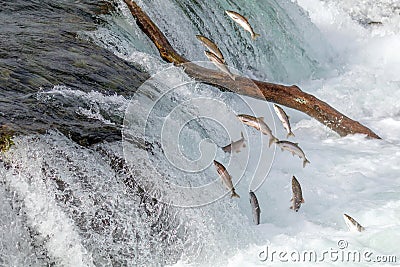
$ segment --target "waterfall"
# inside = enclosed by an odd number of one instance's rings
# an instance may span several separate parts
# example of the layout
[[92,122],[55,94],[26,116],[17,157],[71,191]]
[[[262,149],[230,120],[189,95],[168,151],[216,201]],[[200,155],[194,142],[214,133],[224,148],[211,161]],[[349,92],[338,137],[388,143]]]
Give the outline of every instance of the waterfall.
[[[373,60],[361,68],[357,57],[348,65],[345,45],[338,51],[331,46],[329,30],[343,21],[368,42],[369,34],[388,39],[385,47],[395,50],[389,41],[399,38],[387,29],[369,31],[366,15],[365,5],[346,13],[350,6],[314,0],[240,0],[201,1],[197,0],[142,0],[136,1],[163,32],[176,50],[190,60],[209,68],[215,68],[204,55],[204,48],[194,35],[201,34],[216,42],[233,71],[252,78],[278,83],[306,85],[331,103],[371,124],[377,129],[390,129],[382,134],[390,143],[355,136],[339,138],[318,123],[288,108],[296,138],[312,163],[303,169],[299,159],[268,145],[268,138],[256,130],[241,123],[235,115],[242,113],[262,117],[281,140],[286,135],[268,103],[236,95],[192,80],[181,69],[161,60],[153,44],[140,30],[123,1],[50,1],[9,3],[0,13],[0,34],[9,38],[13,46],[1,43],[0,82],[0,128],[17,125],[25,130],[13,139],[15,144],[9,151],[0,154],[0,266],[157,266],[189,264],[204,266],[259,265],[259,251],[270,245],[287,250],[335,247],[338,239],[346,239],[356,249],[368,244],[376,252],[387,248],[390,253],[397,253],[399,200],[398,162],[398,102],[388,98],[400,91],[395,52],[386,54],[359,42],[363,54],[377,52]],[[345,210],[357,215],[363,223],[370,223],[372,229],[359,239],[344,232],[341,215]],[[290,178],[295,174],[303,186],[305,202],[297,214],[288,209],[291,192]],[[214,159],[224,164],[232,177],[235,189],[241,198],[231,198],[213,164]],[[234,10],[244,15],[261,37],[256,40],[225,14],[225,10]],[[398,32],[397,7],[383,0],[385,10],[374,18],[393,25],[394,33]],[[248,198],[249,190],[254,190],[261,205],[261,225],[254,226]],[[241,138],[242,132],[247,144],[240,153],[224,153],[220,148]],[[387,73],[382,79],[372,75],[382,59],[389,65],[378,73]],[[372,45],[379,47],[381,39],[374,39]],[[386,89],[384,97],[377,87]]]

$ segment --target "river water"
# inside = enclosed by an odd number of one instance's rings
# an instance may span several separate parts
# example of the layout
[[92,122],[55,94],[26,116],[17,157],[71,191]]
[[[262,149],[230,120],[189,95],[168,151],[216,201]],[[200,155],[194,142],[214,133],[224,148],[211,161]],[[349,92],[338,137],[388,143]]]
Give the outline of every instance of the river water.
[[[177,51],[187,58],[213,68],[206,60],[204,49],[194,35],[201,34],[212,38],[219,46],[232,70],[252,78],[286,84],[297,84],[378,133],[384,140],[369,140],[362,136],[339,137],[314,120],[294,110],[288,110],[296,138],[291,141],[299,142],[312,164],[303,169],[300,160],[267,145],[268,139],[236,121],[235,114],[253,112],[258,116],[263,116],[278,137],[284,139],[286,135],[269,104],[228,93],[193,81],[180,69],[162,61],[153,45],[137,26],[123,1],[0,1],[0,133],[14,133],[14,146],[0,156],[0,266],[157,266],[190,264],[196,266],[253,266],[270,264],[259,260],[259,254],[267,246],[283,250],[323,250],[337,247],[338,240],[345,240],[353,250],[367,249],[378,255],[397,255],[400,261],[399,237],[400,185],[398,162],[400,118],[398,99],[400,95],[399,64],[399,1],[335,1],[305,0],[233,1],[229,0],[209,1],[187,0],[136,1],[161,29]],[[230,199],[220,181],[212,164],[214,157],[224,163],[232,175],[240,199]],[[289,209],[292,174],[301,181],[306,202],[297,214]],[[224,10],[235,10],[245,15],[261,36],[257,41],[225,15]],[[363,235],[349,234],[342,218],[344,211],[357,218],[368,229]],[[248,190],[255,190],[261,206],[261,225],[253,226]],[[240,138],[242,130],[247,144],[241,153],[225,154],[218,148]],[[338,263],[326,260],[326,267]]]

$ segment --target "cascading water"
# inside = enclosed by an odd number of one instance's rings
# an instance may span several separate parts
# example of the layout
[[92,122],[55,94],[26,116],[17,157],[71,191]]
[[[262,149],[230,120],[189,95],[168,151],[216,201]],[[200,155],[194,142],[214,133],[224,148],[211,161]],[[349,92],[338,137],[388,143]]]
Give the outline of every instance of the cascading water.
[[[11,126],[20,125],[24,134],[14,138],[15,146],[0,156],[0,186],[1,212],[0,266],[154,266],[188,264],[204,266],[239,266],[260,264],[259,253],[267,245],[289,249],[330,248],[340,238],[344,238],[357,248],[368,246],[375,252],[396,254],[400,202],[395,198],[400,190],[396,160],[398,146],[355,136],[339,139],[314,121],[292,111],[296,139],[310,156],[311,166],[302,169],[300,160],[279,152],[268,146],[268,140],[240,124],[234,114],[245,113],[264,117],[271,127],[274,123],[268,104],[218,90],[195,82],[184,74],[182,70],[161,61],[153,45],[137,26],[123,1],[109,2],[86,1],[34,2],[25,5],[18,2],[5,4],[0,16],[2,41],[11,31],[10,46],[2,42],[1,62],[0,125]],[[229,1],[165,0],[159,1],[137,1],[182,55],[193,61],[205,61],[204,48],[194,35],[201,34],[213,39],[219,46],[228,64],[242,74],[273,82],[302,83],[344,109],[348,108],[342,100],[355,96],[332,85],[341,79],[352,89],[345,59],[337,54],[314,23],[322,21],[313,7],[328,1],[306,0],[298,1],[310,14],[293,1]],[[370,232],[359,239],[344,232],[340,215],[345,210],[356,213],[362,222],[371,222]],[[212,164],[214,157],[228,166],[241,199],[230,199]],[[295,173],[303,185],[306,202],[297,214],[289,210],[290,189],[289,179]],[[225,14],[224,10],[235,10],[245,15],[261,38],[255,41]],[[380,111],[373,112],[360,101],[353,103],[361,112],[348,110],[352,115],[365,115],[376,128],[389,124]],[[360,19],[361,7],[347,17],[346,8],[333,1],[327,9],[340,13],[348,24],[365,27],[365,18]],[[254,227],[248,197],[248,189],[255,190],[261,205],[261,225]],[[242,130],[248,146],[239,154],[225,154],[219,148],[240,137]],[[385,105],[398,124],[397,103],[393,101]],[[384,2],[385,12],[378,13],[374,20],[396,13]],[[389,88],[396,89],[400,83],[389,72]],[[394,128],[382,137],[398,143]],[[273,130],[278,136],[285,136],[278,124]],[[324,86],[341,93],[334,96]],[[367,84],[366,79],[357,81],[361,85]],[[377,148],[384,152],[377,156]],[[210,68],[214,65],[200,62]]]
[[[138,5],[142,7],[156,23],[165,34],[174,47],[184,56],[193,61],[205,61],[202,44],[195,38],[195,34],[201,34],[210,38],[218,44],[229,65],[252,77],[278,82],[290,83],[320,75],[327,71],[334,58],[334,54],[316,27],[312,24],[303,10],[290,1],[268,1],[264,3],[257,1],[196,1],[190,0],[180,1],[137,1]],[[148,39],[144,38],[124,3],[120,1],[119,6],[123,13],[109,18],[109,26],[92,33],[106,47],[118,54],[142,65],[143,57],[137,55],[138,51],[158,56]],[[244,14],[255,27],[255,31],[264,37],[259,42],[253,42],[249,34],[243,30],[225,14],[225,10],[235,10]]]

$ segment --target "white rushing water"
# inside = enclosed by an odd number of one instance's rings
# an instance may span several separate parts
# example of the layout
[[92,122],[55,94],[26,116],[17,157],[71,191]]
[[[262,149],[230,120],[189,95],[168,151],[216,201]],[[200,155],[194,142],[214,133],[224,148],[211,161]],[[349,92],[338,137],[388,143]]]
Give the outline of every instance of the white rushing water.
[[[360,121],[381,136],[383,140],[370,140],[360,135],[340,137],[316,121],[299,112],[287,109],[295,136],[291,141],[298,142],[312,164],[303,168],[300,158],[268,146],[268,138],[243,125],[235,118],[235,114],[246,113],[264,117],[278,138],[284,139],[286,134],[268,103],[222,92],[209,86],[195,83],[179,69],[161,61],[152,44],[136,25],[122,1],[118,3],[122,13],[106,18],[109,24],[86,34],[97,43],[155,76],[130,98],[96,92],[87,93],[62,86],[55,86],[53,90],[37,94],[50,102],[55,95],[74,100],[77,114],[111,124],[104,114],[125,118],[124,141],[112,143],[101,143],[85,149],[58,132],[16,138],[15,145],[4,157],[0,166],[2,203],[1,245],[0,264],[5,266],[40,265],[51,262],[61,266],[153,266],[164,265],[185,266],[292,266],[296,260],[298,266],[310,266],[310,261],[301,259],[305,250],[324,265],[383,266],[372,262],[379,255],[395,256],[400,263],[400,160],[400,102],[400,4],[395,0],[365,1],[314,0],[282,1],[176,1],[137,1],[163,31],[177,50],[193,61],[205,60],[202,46],[194,36],[200,33],[216,40],[229,64],[245,75],[273,82],[296,83],[304,90],[315,95],[350,117]],[[229,199],[211,162],[215,158],[223,163],[232,175],[240,199]],[[255,41],[224,14],[225,9],[236,10],[246,15],[261,38]],[[297,213],[289,209],[291,196],[291,179],[294,174],[302,186],[305,202]],[[247,146],[239,154],[225,155],[218,147],[240,138],[241,130],[245,136]],[[261,225],[254,226],[248,196],[248,190],[255,190],[261,209]],[[362,233],[349,232],[343,219],[344,212],[351,215],[367,229]],[[360,262],[342,260],[342,253],[360,253]],[[147,191],[144,198],[139,196],[132,179]],[[170,207],[152,200],[154,196],[174,204]],[[151,151],[142,149],[143,140],[151,143]],[[15,216],[11,210],[22,210]]]

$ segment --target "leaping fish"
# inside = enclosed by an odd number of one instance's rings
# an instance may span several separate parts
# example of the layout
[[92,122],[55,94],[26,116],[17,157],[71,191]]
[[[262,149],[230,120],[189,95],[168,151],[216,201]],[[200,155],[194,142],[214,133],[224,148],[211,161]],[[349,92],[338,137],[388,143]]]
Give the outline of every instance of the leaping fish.
[[244,114],[240,114],[236,117],[243,123],[256,129],[260,131],[265,135],[269,135],[269,148],[273,142],[274,143],[275,143],[279,141],[272,133],[271,129],[269,127],[264,121],[264,117],[261,117],[257,118],[253,116]]
[[218,173],[226,187],[230,190],[231,190],[231,198],[234,197],[240,198],[240,197],[235,191],[235,189],[233,185],[231,176],[229,174],[224,166],[220,163],[214,160],[214,164],[216,168]]
[[218,56],[211,52],[207,51],[205,51],[205,54],[210,61],[214,63],[217,67],[219,69],[226,74],[232,79],[235,80],[235,76],[232,74],[224,63]]
[[252,191],[249,192],[250,199],[250,203],[252,207],[253,217],[253,219],[255,224],[258,225],[260,224],[260,214],[261,212],[257,198],[254,192]]
[[365,230],[366,229],[362,226],[354,219],[350,216],[346,214],[344,214],[343,217],[347,226],[348,226],[349,230],[354,232],[356,231],[361,232]]
[[239,153],[240,152],[242,147],[246,147],[244,136],[242,131],[241,133],[241,139],[238,140],[233,142],[230,144],[224,147],[222,147],[222,150],[225,152],[229,152],[229,153],[233,151],[237,153]]
[[276,142],[276,145],[280,147],[282,151],[285,150],[286,150],[292,153],[292,155],[298,155],[302,160],[303,158],[303,168],[305,167],[306,163],[310,163],[310,161],[306,158],[305,154],[302,149],[298,146],[298,143],[294,143],[289,141],[280,141]]
[[247,19],[245,17],[238,13],[233,11],[229,11],[227,10],[226,12],[228,16],[241,26],[243,28],[247,31],[250,32],[252,39],[255,40],[260,34],[254,32],[253,28],[252,27],[249,23]]
[[287,138],[289,138],[289,136],[295,136],[291,130],[290,122],[289,121],[289,117],[281,107],[275,104],[274,105],[274,109],[278,117],[282,123],[284,128],[285,128],[288,134],[287,133]]
[[297,212],[300,208],[302,203],[304,203],[304,198],[303,200],[302,192],[300,184],[294,175],[292,178],[292,188],[293,196],[291,200],[292,202],[292,204],[290,208]]
[[224,64],[225,62],[225,60],[220,50],[216,44],[212,41],[206,37],[201,35],[196,35],[196,38],[202,42],[204,46],[210,50],[210,52],[214,53]]

